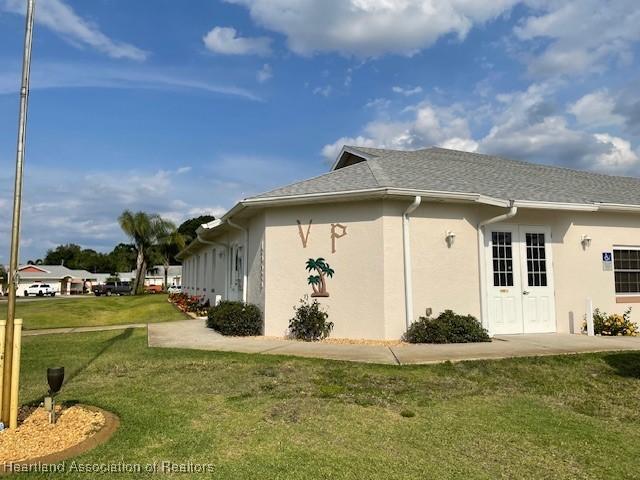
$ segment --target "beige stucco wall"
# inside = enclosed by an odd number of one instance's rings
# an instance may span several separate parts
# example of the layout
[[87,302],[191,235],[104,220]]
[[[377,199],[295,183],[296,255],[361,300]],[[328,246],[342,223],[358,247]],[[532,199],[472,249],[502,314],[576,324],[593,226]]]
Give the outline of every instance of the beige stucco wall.
[[265,240],[265,225],[266,213],[263,211],[252,217],[246,224],[249,233],[248,238],[249,247],[248,252],[248,279],[247,302],[258,305],[263,313],[265,309],[265,291],[264,287],[265,269],[264,259]]
[[[270,209],[266,212],[266,259],[265,279],[266,297],[265,314],[267,335],[282,335],[286,333],[293,310],[303,296],[313,292],[306,281],[310,273],[305,270],[306,261],[310,258],[324,257],[335,271],[335,277],[328,279],[329,298],[320,298],[319,301],[328,312],[335,325],[333,337],[374,338],[385,338],[384,311],[384,275],[383,266],[382,201],[322,204]],[[347,227],[347,235],[336,240],[336,252],[332,254],[331,225],[339,223]],[[305,236],[308,224],[312,221],[307,246],[303,247],[298,228],[297,219],[301,222]]]
[[[426,308],[431,308],[434,314],[450,308],[459,313],[480,316],[479,283],[476,227],[479,213],[477,207],[463,204],[451,204],[424,202],[410,215],[410,226],[414,320],[425,314]],[[404,288],[402,215],[411,202],[386,200],[384,208],[385,242],[385,289],[386,293],[385,310],[387,329],[391,338],[398,338],[405,330]],[[448,231],[455,232],[456,238],[452,249],[447,246],[444,233]]]
[[[318,299],[335,323],[333,337],[388,339],[400,338],[405,329],[402,229],[402,214],[411,201],[375,200],[364,202],[324,203],[267,209],[248,219],[236,221],[249,228],[249,269],[248,300],[259,305],[264,312],[267,335],[284,335],[300,297],[311,293],[304,264],[310,258],[324,257],[335,271],[335,276],[327,281],[330,297]],[[551,228],[557,328],[558,332],[579,331],[585,312],[586,299],[591,298],[595,306],[609,312],[623,312],[630,304],[616,303],[613,271],[602,271],[601,252],[611,252],[616,245],[640,246],[640,217],[632,214],[521,209],[508,223],[512,225],[543,225]],[[411,240],[414,320],[430,307],[435,315],[445,309],[481,317],[477,225],[481,221],[503,213],[506,209],[474,204],[425,202],[412,215],[410,222]],[[225,294],[226,252],[218,247],[216,272],[209,276],[212,285],[191,288],[207,288],[207,295]],[[203,248],[184,262],[185,285],[193,282],[194,261],[203,259]],[[347,226],[347,236],[336,240],[336,253],[331,252],[331,225],[338,223]],[[218,239],[226,243],[241,242],[241,232],[229,230]],[[297,220],[302,223],[303,235],[312,219],[307,246],[302,245]],[[590,248],[584,250],[579,239],[585,233],[593,239]],[[456,233],[455,244],[450,249],[445,240],[447,230]],[[631,316],[640,321],[640,309]],[[199,283],[203,282],[201,266]]]
[[[550,226],[554,276],[557,332],[564,333],[580,331],[586,310],[586,299],[591,298],[595,307],[610,312],[621,312],[633,304],[616,303],[613,271],[603,271],[601,252],[611,252],[616,245],[640,246],[640,217],[632,214],[593,212],[578,212],[526,209],[520,209],[515,217],[506,222],[512,225]],[[414,316],[423,315],[426,307],[432,307],[434,314],[448,308],[463,314],[468,313],[480,318],[480,295],[478,249],[476,225],[481,221],[506,212],[500,208],[476,205],[450,204],[426,202],[411,216],[411,242],[413,266]],[[385,223],[397,223],[385,239],[395,235],[394,240],[386,244],[398,244],[402,240],[400,223],[386,216]],[[390,303],[386,312],[387,321],[404,313],[404,308]],[[449,230],[456,233],[455,244],[450,249],[445,242],[445,233]],[[386,214],[400,214],[406,203],[386,207]],[[401,271],[385,279],[390,285],[401,284]],[[592,245],[587,249],[582,248],[581,237],[584,233],[592,237]],[[636,319],[640,320],[639,310]],[[386,256],[386,262],[392,261]]]
[[[602,264],[602,252],[612,252],[615,245],[640,246],[640,217],[634,214],[594,212],[574,212],[531,210],[521,210],[511,222],[526,225],[550,225],[552,232],[553,261],[556,298],[556,316],[558,332],[580,331],[586,309],[586,299],[591,298],[595,307],[608,312],[622,312],[632,304],[616,303],[616,298],[613,271],[604,271]],[[585,250],[581,244],[581,237],[585,233],[592,238],[591,246]],[[631,317],[640,322],[640,308]]]

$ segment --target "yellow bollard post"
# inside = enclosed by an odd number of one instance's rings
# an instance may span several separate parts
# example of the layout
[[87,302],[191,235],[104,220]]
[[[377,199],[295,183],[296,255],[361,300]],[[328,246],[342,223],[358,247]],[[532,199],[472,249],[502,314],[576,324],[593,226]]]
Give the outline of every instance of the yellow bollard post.
[[13,429],[17,428],[17,424],[19,405],[19,387],[20,365],[21,342],[22,324],[23,323],[22,319],[14,319],[14,326],[13,355],[11,378],[11,391],[10,416],[10,421],[9,428]]
[[6,320],[0,320],[0,420],[2,417],[2,408],[3,376],[1,372],[5,371],[4,370],[4,346],[6,326]]

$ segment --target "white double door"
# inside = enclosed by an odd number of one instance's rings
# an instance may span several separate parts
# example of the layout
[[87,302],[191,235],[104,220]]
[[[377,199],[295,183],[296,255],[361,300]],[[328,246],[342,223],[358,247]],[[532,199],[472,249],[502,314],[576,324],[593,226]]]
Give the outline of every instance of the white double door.
[[546,333],[556,331],[555,309],[550,228],[542,226],[508,225],[491,225],[485,233],[485,245],[487,296],[489,331],[494,334]]

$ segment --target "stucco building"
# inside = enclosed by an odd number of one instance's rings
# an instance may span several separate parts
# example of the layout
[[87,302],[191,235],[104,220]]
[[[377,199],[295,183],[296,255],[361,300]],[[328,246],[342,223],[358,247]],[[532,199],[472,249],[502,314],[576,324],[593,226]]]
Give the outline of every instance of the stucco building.
[[23,265],[18,268],[19,281],[16,292],[16,296],[25,296],[26,291],[32,284],[48,284],[55,290],[56,294],[61,295],[82,294],[85,288],[97,280],[97,274],[92,273],[85,270],[70,269],[62,265]]
[[576,332],[581,330],[588,299],[604,311],[619,312],[640,302],[640,179],[610,176],[439,148],[406,152],[345,146],[329,173],[241,201],[220,219],[201,227],[195,240],[182,252],[184,292],[208,298],[212,303],[221,298],[249,301],[263,310],[265,335],[284,335],[298,299],[319,289],[309,284],[309,276],[322,276],[306,269],[307,260],[323,258],[335,273],[325,280],[327,295],[317,297],[335,323],[333,337],[396,339],[402,335],[410,323],[430,310],[434,315],[445,309],[476,316],[491,333]]

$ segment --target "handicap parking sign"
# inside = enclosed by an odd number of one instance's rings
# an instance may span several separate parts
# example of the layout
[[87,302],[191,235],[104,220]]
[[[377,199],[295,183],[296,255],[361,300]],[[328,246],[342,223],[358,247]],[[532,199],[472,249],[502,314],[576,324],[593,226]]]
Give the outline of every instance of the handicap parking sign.
[[602,255],[602,259],[603,271],[612,271],[613,269],[613,257],[611,252],[603,252]]
[[610,252],[603,252],[602,255],[602,261],[605,262],[612,262],[612,253]]

